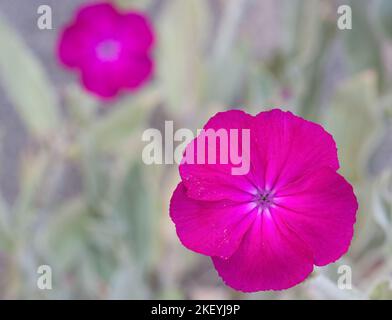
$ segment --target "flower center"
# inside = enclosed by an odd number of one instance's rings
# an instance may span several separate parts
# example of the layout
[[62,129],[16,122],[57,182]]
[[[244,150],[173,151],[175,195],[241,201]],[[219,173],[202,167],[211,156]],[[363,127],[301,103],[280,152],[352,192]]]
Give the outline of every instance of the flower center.
[[104,40],[97,45],[96,49],[96,53],[99,60],[104,61],[114,61],[118,59],[120,55],[121,49],[121,45],[118,41],[114,40]]
[[254,199],[254,201],[259,208],[262,209],[266,209],[270,207],[273,203],[273,195],[268,191],[258,191]]

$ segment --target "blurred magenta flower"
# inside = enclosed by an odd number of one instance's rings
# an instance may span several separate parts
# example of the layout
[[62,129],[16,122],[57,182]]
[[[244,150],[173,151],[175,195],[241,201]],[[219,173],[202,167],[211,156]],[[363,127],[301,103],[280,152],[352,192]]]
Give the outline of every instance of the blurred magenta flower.
[[62,63],[69,68],[79,69],[82,83],[86,89],[102,98],[110,98],[116,96],[122,89],[129,90],[136,90],[150,78],[153,70],[153,62],[151,58],[151,50],[154,43],[154,32],[146,16],[136,12],[119,12],[112,4],[105,2],[86,6],[79,9],[74,19],[63,31],[59,39],[58,48],[58,56]]
[[[184,246],[198,253],[211,256],[215,267],[225,283],[235,289],[246,292],[265,290],[279,290],[289,288],[303,281],[312,271],[314,265],[322,266],[337,260],[348,250],[352,237],[358,204],[351,185],[337,172],[339,165],[336,146],[332,137],[320,125],[305,120],[288,112],[275,109],[252,116],[241,111],[235,110],[219,113],[210,119],[203,129],[250,130],[250,171],[244,175],[231,175],[231,164],[191,164],[184,162],[180,165],[181,182],[174,191],[170,206],[170,215],[176,226],[177,233]],[[200,136],[188,145],[186,151],[198,149],[188,147],[196,143]],[[207,145],[207,151],[212,149]]]

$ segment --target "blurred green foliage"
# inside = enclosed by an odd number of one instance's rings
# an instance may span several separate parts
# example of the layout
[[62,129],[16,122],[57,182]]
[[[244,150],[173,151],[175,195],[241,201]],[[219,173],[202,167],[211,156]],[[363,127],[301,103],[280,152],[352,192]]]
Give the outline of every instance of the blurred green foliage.
[[[156,63],[157,67],[155,79],[138,93],[124,96],[111,103],[100,102],[89,96],[74,82],[58,87],[51,82],[41,59],[33,54],[20,35],[0,15],[0,80],[5,92],[28,132],[29,144],[20,152],[19,191],[16,201],[9,201],[0,194],[0,297],[5,298],[202,298],[281,299],[356,298],[391,299],[392,249],[392,155],[378,151],[382,145],[391,144],[392,93],[391,89],[392,7],[390,1],[351,1],[353,12],[353,29],[341,31],[336,26],[338,1],[290,0],[271,1],[263,0],[197,0],[145,1],[117,0],[123,8],[135,7],[151,14],[157,33]],[[354,186],[360,205],[351,251],[335,264],[315,270],[312,276],[302,284],[287,291],[249,294],[238,293],[223,285],[208,258],[191,253],[180,245],[168,215],[169,198],[179,179],[176,165],[148,166],[142,163],[142,130],[151,127],[163,128],[164,120],[175,120],[175,127],[200,128],[215,112],[238,106],[254,114],[272,107],[287,109],[324,125],[337,141],[342,173]],[[53,271],[53,290],[43,291],[36,287],[37,269],[40,264],[49,264]],[[353,274],[353,290],[342,290],[337,287],[337,268],[343,264],[351,266]],[[78,174],[72,196],[62,196],[60,192],[70,168]],[[372,169],[375,155],[385,160]],[[377,15],[369,15],[372,7]]]

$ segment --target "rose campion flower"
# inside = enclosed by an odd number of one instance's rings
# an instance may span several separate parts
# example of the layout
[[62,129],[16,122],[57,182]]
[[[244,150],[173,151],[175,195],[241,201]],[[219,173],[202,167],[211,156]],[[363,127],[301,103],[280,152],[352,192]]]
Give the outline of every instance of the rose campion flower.
[[[218,113],[208,121],[204,129],[250,130],[250,171],[243,175],[231,175],[232,164],[203,164],[182,162],[179,169],[182,180],[174,191],[170,206],[170,215],[175,224],[178,236],[184,246],[198,253],[210,256],[216,269],[226,284],[235,289],[246,292],[287,289],[303,281],[312,271],[314,266],[324,266],[339,259],[348,249],[352,238],[358,204],[351,185],[337,172],[339,165],[336,146],[332,137],[319,125],[303,119],[290,113],[276,109],[253,116],[238,110],[234,110]],[[187,146],[186,151],[194,150],[197,155],[197,147],[189,148],[192,144],[196,145],[199,136]]]
[[115,96],[122,90],[136,90],[150,78],[153,70],[153,62],[151,56],[151,50],[154,43],[154,33],[148,19],[140,13],[134,12],[119,12],[112,4],[105,2],[84,6],[79,9],[74,19],[64,30],[59,39],[58,48],[58,55],[61,62],[69,68],[79,69],[82,83],[87,90],[102,98],[111,98]]

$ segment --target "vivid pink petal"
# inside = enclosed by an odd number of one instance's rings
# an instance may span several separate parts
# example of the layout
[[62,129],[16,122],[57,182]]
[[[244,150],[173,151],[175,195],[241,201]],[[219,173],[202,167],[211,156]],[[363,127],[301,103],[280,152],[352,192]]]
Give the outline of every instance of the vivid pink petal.
[[257,115],[252,123],[252,131],[257,147],[252,152],[257,154],[260,163],[254,165],[258,170],[257,174],[264,174],[265,185],[264,188],[268,190],[276,189],[290,182],[294,181],[308,172],[316,171],[320,168],[327,166],[335,170],[339,168],[336,145],[331,135],[326,132],[320,125],[303,119],[294,115],[290,112],[284,112],[278,109],[276,109],[266,112],[262,112]]
[[350,184],[341,176],[330,168],[325,168],[304,176],[297,181],[279,190],[274,200],[277,206],[272,210],[284,220],[288,227],[292,230],[307,243],[312,250],[314,255],[314,264],[321,266],[333,262],[342,256],[348,250],[353,234],[353,228],[356,218],[356,213],[358,206],[357,201]]
[[247,204],[241,204],[231,201],[225,200],[214,202],[205,202],[192,199],[187,196],[184,184],[180,183],[174,192],[171,200],[170,209],[170,215],[176,226],[177,233],[184,246],[196,252],[211,256],[228,257],[232,255],[239,245],[243,236],[255,218],[255,206]]
[[152,32],[152,28],[151,24],[147,18],[141,14],[135,13],[130,13],[122,16],[119,21],[120,27],[119,29],[120,35],[126,45],[127,50],[138,53],[140,52],[143,53],[151,49],[154,43],[154,35]]
[[89,59],[93,53],[94,42],[84,28],[73,25],[66,28],[61,35],[58,47],[58,54],[60,61],[69,67],[80,67],[84,62],[84,61]]
[[83,65],[82,70],[82,77],[83,83],[87,89],[99,95],[104,98],[109,98],[115,96],[121,88],[128,88],[132,89],[137,88],[145,81],[147,81],[152,72],[153,68],[152,60],[147,56],[140,56],[140,57],[129,59],[119,59],[115,61],[104,62],[92,58],[88,64]]
[[111,35],[115,34],[117,29],[119,17],[119,12],[115,9],[113,5],[107,2],[104,2],[91,5],[92,4],[87,4],[78,11],[76,18],[76,24],[92,30],[94,34],[102,38]]
[[[116,71],[121,67],[121,63],[114,64],[115,63],[103,62],[96,59],[92,59],[88,64],[83,65],[82,72],[82,81],[86,89],[94,93],[103,98],[110,98],[115,96],[118,92],[120,88],[118,83],[122,81],[121,75],[120,78]],[[113,69],[113,64],[116,66]]]
[[[233,175],[232,169],[239,166],[230,161],[230,151],[232,147],[230,141],[233,143],[239,143],[238,150],[242,151],[241,135],[243,129],[249,129],[253,117],[242,111],[234,110],[218,113],[208,121],[204,128],[206,130],[210,129],[215,131],[218,135],[222,133],[222,135],[227,134],[227,146],[224,148],[220,139],[216,139],[216,145],[206,140],[206,146],[204,150],[198,148],[198,144],[201,139],[205,139],[206,136],[200,135],[190,143],[186,149],[186,154],[192,158],[195,163],[183,162],[179,168],[182,179],[187,188],[187,192],[189,196],[196,199],[213,201],[225,199],[231,199],[241,201],[252,199],[255,188],[248,176],[250,174],[238,175]],[[238,129],[238,140],[230,140],[230,129]],[[213,152],[216,156],[215,164],[210,161],[208,157]],[[225,165],[225,161],[221,156],[221,150],[228,160]],[[204,163],[199,160],[200,155]]]
[[[276,290],[289,288],[303,281],[313,269],[313,265],[323,265],[335,261],[347,251],[353,235],[353,227],[358,206],[352,187],[336,171],[339,167],[336,146],[332,138],[321,126],[280,110],[271,110],[252,117],[240,111],[230,111],[218,114],[210,120],[206,127],[228,130],[232,128],[250,129],[251,140],[249,157],[251,161],[249,173],[240,176],[232,175],[233,163],[201,164],[183,163],[180,167],[182,189],[173,195],[171,213],[179,238],[189,249],[211,256],[216,269],[226,284],[238,290],[249,292],[264,290]],[[187,147],[197,156],[206,157],[204,148],[196,146],[200,136]],[[211,145],[206,148],[210,152]]]
[[154,68],[153,60],[147,55],[140,55],[138,56],[133,56],[132,59],[125,60],[123,69],[118,71],[118,74],[123,78],[119,82],[122,86],[130,89],[134,89],[139,87],[145,82],[149,80],[152,75]]
[[293,286],[304,280],[313,271],[313,260],[312,253],[306,244],[293,232],[286,228],[283,222],[276,216],[265,211],[258,215],[253,224],[245,235],[241,244],[236,251],[230,258],[224,259],[217,257],[212,257],[213,262],[215,267],[225,283],[234,289],[246,292],[250,292],[264,290],[282,290]]
[[84,88],[102,98],[112,98],[124,89],[135,90],[152,77],[153,65],[151,50],[154,42],[154,35],[152,27],[146,17],[139,13],[130,11],[122,12],[116,9],[112,3],[108,2],[89,4],[81,7],[70,25],[66,27],[59,39],[58,50],[59,59],[68,67],[79,69]]

